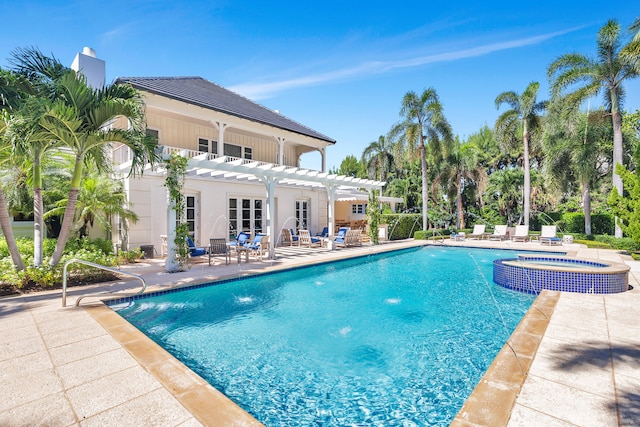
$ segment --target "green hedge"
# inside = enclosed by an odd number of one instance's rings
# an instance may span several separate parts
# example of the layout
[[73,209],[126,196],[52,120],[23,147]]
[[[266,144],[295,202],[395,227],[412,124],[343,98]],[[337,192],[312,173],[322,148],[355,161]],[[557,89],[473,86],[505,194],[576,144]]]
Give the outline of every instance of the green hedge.
[[383,224],[388,224],[389,240],[397,240],[411,238],[415,232],[422,229],[422,214],[385,214],[381,216],[380,223]]
[[[562,215],[562,217],[558,223],[559,228],[566,233],[585,233],[584,214],[580,212],[567,212]],[[592,234],[597,235],[614,235],[614,219],[613,215],[607,214],[591,214],[592,228]]]

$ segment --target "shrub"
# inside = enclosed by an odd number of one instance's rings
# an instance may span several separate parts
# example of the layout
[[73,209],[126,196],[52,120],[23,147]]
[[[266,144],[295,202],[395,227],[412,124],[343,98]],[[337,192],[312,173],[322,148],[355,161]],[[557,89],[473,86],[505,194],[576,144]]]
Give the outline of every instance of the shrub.
[[422,229],[422,218],[421,214],[389,214],[387,215],[382,215],[380,222],[381,224],[385,223],[389,225],[388,229],[389,231],[389,240],[398,240],[412,237],[414,232]]

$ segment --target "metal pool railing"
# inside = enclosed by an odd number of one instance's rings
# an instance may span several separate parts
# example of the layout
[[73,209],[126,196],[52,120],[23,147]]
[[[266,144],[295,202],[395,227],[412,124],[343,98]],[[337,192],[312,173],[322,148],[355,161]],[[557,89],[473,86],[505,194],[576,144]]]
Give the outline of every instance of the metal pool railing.
[[[136,278],[142,282],[142,287],[138,292],[132,293],[113,293],[112,296],[132,296],[142,294],[146,289],[146,283],[142,276],[138,274],[129,272],[124,272],[120,270],[83,260],[77,259],[71,259],[64,264],[63,271],[63,280],[62,303],[62,307],[66,307],[67,272],[67,268],[70,264],[75,263],[83,264],[118,274],[131,276]],[[90,294],[79,297],[76,301],[75,306],[79,306],[81,300],[88,297],[106,296],[103,294]]]

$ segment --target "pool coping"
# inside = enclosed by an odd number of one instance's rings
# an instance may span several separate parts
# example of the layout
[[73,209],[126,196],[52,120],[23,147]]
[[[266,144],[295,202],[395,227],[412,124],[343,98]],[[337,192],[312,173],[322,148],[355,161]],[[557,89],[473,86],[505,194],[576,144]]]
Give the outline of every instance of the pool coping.
[[518,325],[463,405],[450,426],[505,426],[509,421],[518,396],[526,378],[538,348],[547,328],[556,305],[561,295],[560,291],[543,290],[535,300]]
[[[199,421],[206,425],[263,426],[260,422],[143,333],[108,306],[108,302],[121,298],[109,298],[82,307],[151,374]],[[535,354],[545,332],[561,292],[544,290],[540,293],[463,405],[452,422],[451,426],[488,425],[494,426],[507,425],[518,395],[526,378]],[[266,272],[248,272],[240,276],[233,274],[221,277],[213,282],[224,282],[230,280],[275,273],[281,270],[287,270],[334,262],[345,261],[341,260],[309,262],[273,268]],[[210,279],[187,285],[178,285],[162,292],[200,286],[212,282]],[[394,251],[411,250],[411,248],[389,248],[375,254]],[[347,258],[352,259],[371,255],[365,254]],[[414,249],[432,245],[415,245]]]

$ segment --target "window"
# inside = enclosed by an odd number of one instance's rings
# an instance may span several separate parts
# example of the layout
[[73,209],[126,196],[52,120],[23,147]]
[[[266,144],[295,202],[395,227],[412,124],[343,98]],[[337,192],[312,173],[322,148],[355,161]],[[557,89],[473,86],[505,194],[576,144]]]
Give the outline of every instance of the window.
[[159,131],[154,129],[151,129],[147,128],[146,130],[146,134],[147,136],[155,139],[156,143],[159,141]]
[[204,138],[198,138],[198,151],[203,152],[217,154],[217,141]]
[[365,214],[366,212],[366,204],[353,204],[352,207],[352,214]]
[[235,157],[240,158],[242,157],[242,147],[237,145],[229,144],[225,143],[224,146],[224,155],[227,156]]
[[229,236],[235,236],[241,231],[249,232],[253,235],[264,232],[263,211],[264,199],[238,198],[229,198]]
[[23,222],[34,221],[34,214],[26,215],[23,213],[19,213],[13,216],[13,221],[16,222]]
[[198,141],[198,151],[208,153],[209,151],[209,140],[201,138],[199,138]]
[[304,230],[308,229],[309,225],[309,201],[305,200],[298,200],[294,203],[296,204],[295,208],[296,214],[296,224],[298,229],[302,229]]
[[244,158],[247,159],[252,159],[252,148],[248,147],[244,147]]

